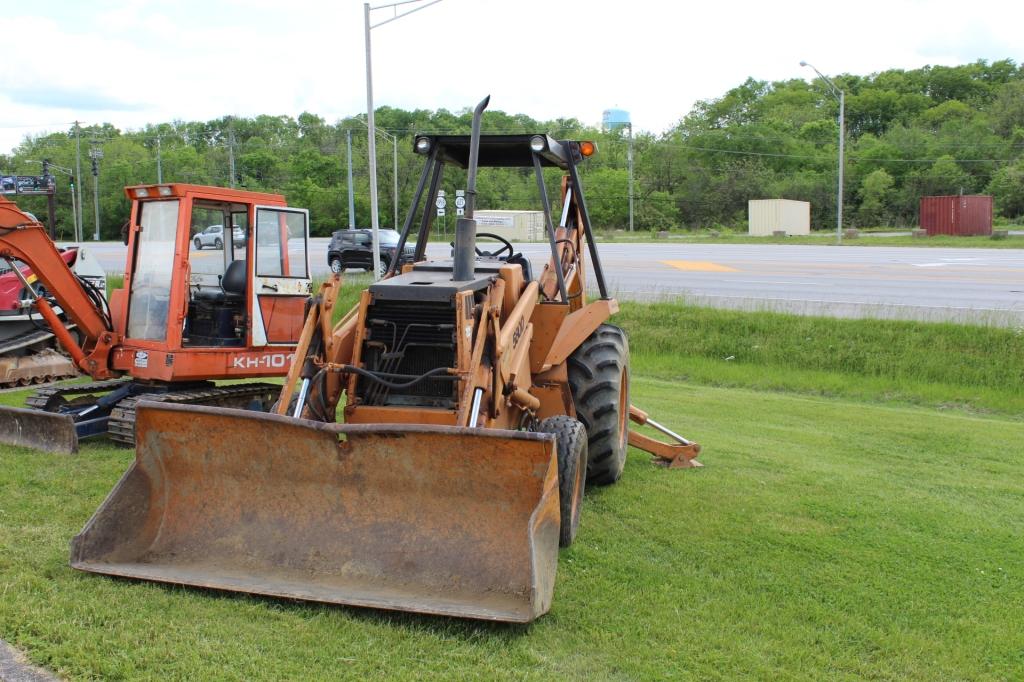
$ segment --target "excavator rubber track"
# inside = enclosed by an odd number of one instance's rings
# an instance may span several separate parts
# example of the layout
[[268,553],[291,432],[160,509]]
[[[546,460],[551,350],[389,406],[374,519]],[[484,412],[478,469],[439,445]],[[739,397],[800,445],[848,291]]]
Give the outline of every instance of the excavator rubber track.
[[79,384],[54,386],[37,389],[26,401],[27,407],[49,412],[55,412],[62,405],[69,401],[69,397],[79,394],[89,394],[99,392],[109,392],[124,384],[128,380],[122,379],[112,380]]
[[267,407],[273,403],[280,391],[280,385],[261,383],[247,383],[223,386],[214,386],[163,393],[144,393],[128,397],[119,402],[112,410],[108,424],[108,435],[112,440],[130,446],[135,447],[135,433],[136,407],[140,401],[144,401],[185,405],[203,405],[212,407],[245,409],[255,400],[260,401]]

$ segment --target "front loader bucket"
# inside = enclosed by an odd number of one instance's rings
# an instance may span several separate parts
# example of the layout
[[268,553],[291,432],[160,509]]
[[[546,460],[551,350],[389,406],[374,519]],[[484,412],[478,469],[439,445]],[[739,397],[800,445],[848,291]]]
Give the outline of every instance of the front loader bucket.
[[78,452],[78,438],[73,418],[69,415],[55,413],[38,410],[13,407],[0,407],[0,443],[25,447],[62,454],[72,454]]
[[559,521],[555,443],[548,435],[427,425],[344,425],[298,420],[271,414],[198,406],[141,403],[137,411],[137,459],[71,545],[71,567],[97,573],[305,600],[511,622],[528,622],[549,610],[557,564]]

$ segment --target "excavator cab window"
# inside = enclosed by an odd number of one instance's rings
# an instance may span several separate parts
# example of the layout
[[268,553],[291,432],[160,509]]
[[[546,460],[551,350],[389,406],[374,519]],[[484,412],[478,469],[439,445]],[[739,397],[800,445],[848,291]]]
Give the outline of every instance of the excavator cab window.
[[227,202],[196,200],[192,204],[189,262],[190,266],[189,297],[183,340],[184,346],[242,346],[245,342],[245,290],[243,281],[241,295],[237,290],[235,277],[229,273],[246,272],[246,250],[249,230],[248,209],[246,205]]
[[127,325],[127,335],[129,339],[166,340],[179,208],[179,200],[144,202],[140,205],[141,215],[132,280],[130,287],[130,300]]

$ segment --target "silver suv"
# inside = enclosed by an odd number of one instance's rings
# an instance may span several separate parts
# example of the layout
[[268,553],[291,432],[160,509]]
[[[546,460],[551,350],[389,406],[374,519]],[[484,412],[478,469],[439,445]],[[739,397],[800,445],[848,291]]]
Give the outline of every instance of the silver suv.
[[[224,240],[223,225],[219,224],[209,226],[194,236],[193,243],[195,249],[200,250],[208,246],[218,249],[222,249]],[[244,230],[237,226],[233,228],[233,243],[236,248],[244,245],[246,238]]]

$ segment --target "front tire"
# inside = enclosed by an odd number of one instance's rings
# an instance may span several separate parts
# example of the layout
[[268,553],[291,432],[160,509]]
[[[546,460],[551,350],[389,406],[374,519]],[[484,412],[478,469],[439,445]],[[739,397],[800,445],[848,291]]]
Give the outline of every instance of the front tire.
[[217,238],[214,243],[214,247],[217,249],[222,249],[223,247],[223,243],[221,239]]
[[198,250],[202,250],[203,248],[202,241],[198,238],[200,237],[196,237],[194,240],[194,245],[197,251]]
[[560,516],[560,528],[559,543],[560,547],[569,547],[577,535],[586,480],[587,458],[587,433],[582,423],[564,414],[544,419],[537,428],[537,432],[553,434],[556,439]]
[[329,260],[329,265],[331,272],[335,274],[339,274],[343,272],[344,267],[340,258],[334,257]]
[[629,351],[627,338],[622,329],[610,324],[601,324],[568,358],[568,377],[578,418],[587,429],[589,456],[587,478],[588,484],[607,485],[616,482],[621,476],[626,459],[628,431],[629,393]]
[[[378,277],[383,278],[386,274],[388,270],[390,263],[385,259],[381,257],[379,264]],[[372,270],[372,266],[371,264],[370,270]]]

